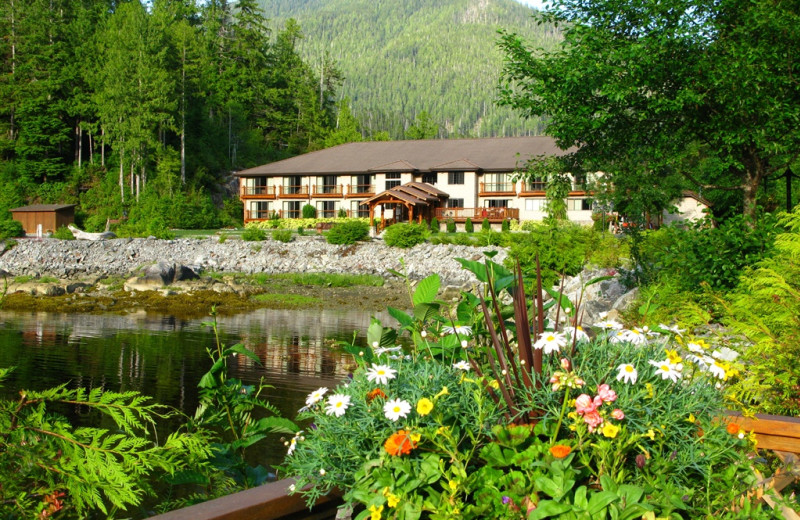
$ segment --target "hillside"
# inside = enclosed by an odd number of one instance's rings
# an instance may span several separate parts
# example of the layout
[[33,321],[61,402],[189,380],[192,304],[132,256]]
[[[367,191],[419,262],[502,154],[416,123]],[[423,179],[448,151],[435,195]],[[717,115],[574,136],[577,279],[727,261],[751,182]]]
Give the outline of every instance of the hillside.
[[289,18],[296,18],[305,36],[299,47],[310,65],[320,71],[326,52],[346,79],[339,92],[341,97],[350,97],[352,110],[367,135],[380,131],[388,131],[392,138],[400,138],[419,112],[427,111],[440,126],[440,137],[466,136],[476,137],[530,135],[541,134],[540,122],[520,120],[509,108],[495,106],[496,89],[503,58],[496,46],[499,28],[519,33],[538,46],[550,47],[558,41],[560,35],[551,27],[539,26],[531,16],[533,10],[512,0],[259,0],[276,31]]

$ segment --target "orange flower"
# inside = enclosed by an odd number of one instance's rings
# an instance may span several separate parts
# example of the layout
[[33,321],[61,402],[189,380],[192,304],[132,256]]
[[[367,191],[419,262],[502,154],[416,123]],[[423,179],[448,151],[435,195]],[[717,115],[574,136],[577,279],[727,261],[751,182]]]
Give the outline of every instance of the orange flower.
[[555,445],[549,448],[550,453],[556,458],[559,459],[564,458],[571,453],[571,447],[566,445]]
[[385,399],[387,397],[385,393],[379,388],[376,388],[367,393],[367,401],[370,402],[376,398],[380,397]]
[[411,450],[417,447],[417,443],[412,438],[409,431],[405,430],[401,430],[396,433],[391,435],[386,441],[384,445],[385,450],[392,456],[406,455],[410,454]]
[[732,422],[727,424],[726,429],[727,432],[732,435],[736,435],[739,433],[740,429],[739,425],[735,423]]

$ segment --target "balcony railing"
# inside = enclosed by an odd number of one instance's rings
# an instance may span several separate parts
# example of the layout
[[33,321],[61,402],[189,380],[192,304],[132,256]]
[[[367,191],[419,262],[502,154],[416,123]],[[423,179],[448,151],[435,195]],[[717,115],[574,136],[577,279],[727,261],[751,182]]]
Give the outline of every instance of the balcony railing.
[[242,198],[251,198],[274,199],[276,196],[276,190],[275,186],[242,186],[240,192]]
[[464,222],[468,218],[474,221],[486,218],[491,222],[501,222],[508,219],[519,219],[519,208],[500,208],[488,207],[486,208],[436,208],[435,213],[437,220],[441,221],[452,220],[455,222]]
[[278,197],[281,198],[292,199],[296,199],[300,198],[304,199],[309,197],[309,187],[306,185],[283,185],[279,187],[279,192]]
[[479,196],[494,196],[501,195],[516,196],[516,187],[514,182],[501,182],[493,183],[481,182],[480,185]]
[[321,198],[342,197],[343,195],[343,185],[312,185],[312,196]]
[[358,184],[356,185],[347,185],[346,197],[354,198],[357,197],[366,197],[370,196],[375,195],[375,186],[371,184],[360,185]]
[[521,190],[520,195],[533,194],[543,194],[546,190],[547,186],[546,182],[535,181],[533,182],[523,182],[521,186]]

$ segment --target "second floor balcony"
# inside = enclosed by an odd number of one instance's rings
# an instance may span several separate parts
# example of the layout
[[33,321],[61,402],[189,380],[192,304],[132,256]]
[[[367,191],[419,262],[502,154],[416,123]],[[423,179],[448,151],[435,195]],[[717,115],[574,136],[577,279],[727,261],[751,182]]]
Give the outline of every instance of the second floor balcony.
[[516,185],[514,182],[481,182],[479,186],[479,196],[517,196]]
[[241,199],[276,199],[276,186],[242,186],[240,190]]
[[348,184],[345,197],[350,198],[357,198],[361,197],[366,198],[375,195],[375,185],[371,184]]
[[309,186],[305,185],[283,185],[279,187],[278,198],[287,199],[305,199],[309,198]]
[[312,186],[312,196],[319,198],[342,198],[344,191],[343,186],[334,184],[334,185],[317,184]]

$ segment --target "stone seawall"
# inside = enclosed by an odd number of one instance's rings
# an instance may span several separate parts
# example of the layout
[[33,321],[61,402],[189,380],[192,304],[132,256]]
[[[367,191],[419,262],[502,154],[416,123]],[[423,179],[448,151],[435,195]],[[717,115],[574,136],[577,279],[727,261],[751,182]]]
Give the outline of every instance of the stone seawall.
[[[229,239],[220,244],[218,238],[165,240],[149,239],[116,239],[100,241],[68,241],[53,239],[23,239],[0,256],[0,268],[11,275],[52,276],[61,279],[83,280],[113,275],[126,277],[136,275],[143,268],[159,262],[185,265],[199,274],[204,272],[277,273],[317,272],[334,273],[369,274],[390,277],[389,269],[405,272],[413,279],[421,279],[433,273],[440,274],[443,285],[468,286],[475,282],[474,275],[462,268],[455,258],[482,260],[484,249],[465,246],[423,244],[410,249],[388,248],[381,239],[348,246],[329,245],[321,236],[300,237],[289,243],[273,241],[251,242]],[[485,250],[501,249],[494,261],[503,262],[507,253],[500,248],[486,248]]]

